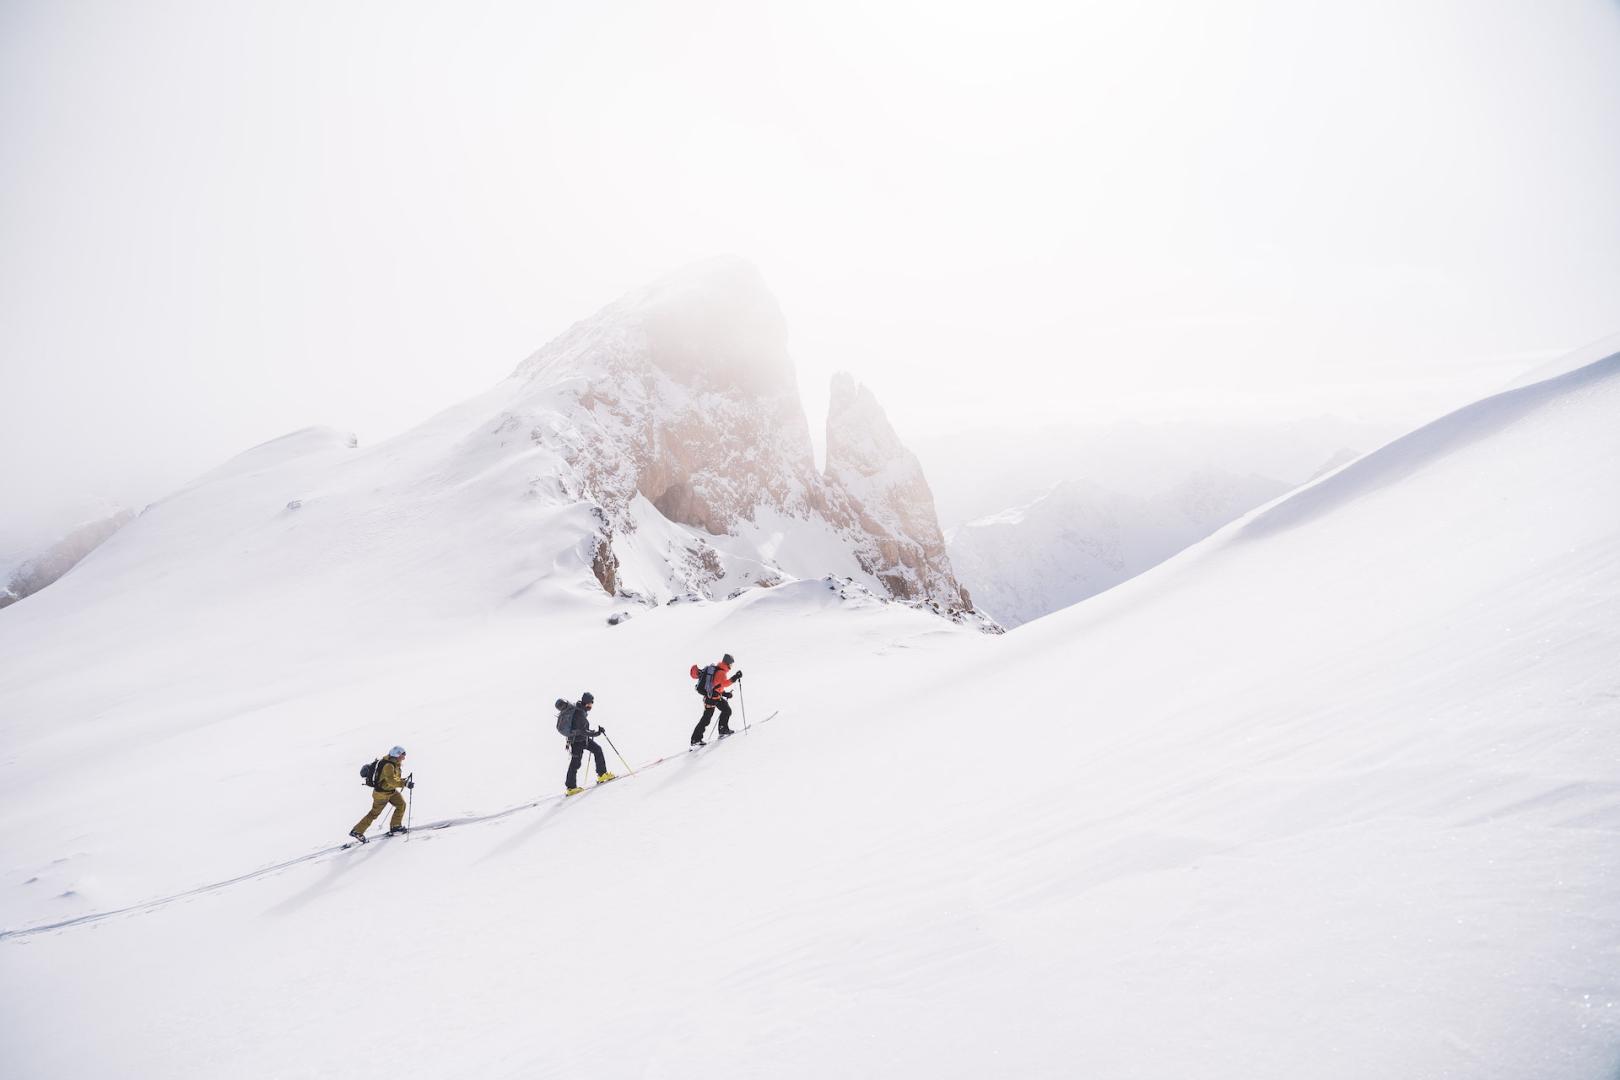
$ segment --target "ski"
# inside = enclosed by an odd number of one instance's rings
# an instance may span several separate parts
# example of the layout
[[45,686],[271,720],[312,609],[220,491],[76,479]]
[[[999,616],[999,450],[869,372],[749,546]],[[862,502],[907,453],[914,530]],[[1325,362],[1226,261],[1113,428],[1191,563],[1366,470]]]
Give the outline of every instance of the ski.
[[702,743],[689,746],[688,753],[695,753],[718,746],[721,743],[728,740],[731,736],[721,737],[717,736]]
[[689,745],[688,752],[690,753],[712,748],[720,744],[724,739],[716,737],[698,744]]
[[396,836],[404,837],[414,833],[419,833],[442,830],[459,823],[454,821],[444,821],[417,826],[407,831],[395,834],[387,832],[363,840],[351,839],[339,846],[339,850],[347,850],[351,848],[390,839]]
[[[580,788],[577,791],[565,792],[562,798],[566,799],[581,796],[615,781],[624,778],[623,776],[616,774],[608,780],[599,780],[594,782],[588,786]],[[634,775],[633,773],[623,775]]]
[[734,727],[730,733],[724,736],[716,736],[702,743],[690,745],[687,753],[694,753],[711,747],[735,737],[744,735],[753,727],[757,727],[772,720],[779,714],[774,710],[771,714],[749,727]]

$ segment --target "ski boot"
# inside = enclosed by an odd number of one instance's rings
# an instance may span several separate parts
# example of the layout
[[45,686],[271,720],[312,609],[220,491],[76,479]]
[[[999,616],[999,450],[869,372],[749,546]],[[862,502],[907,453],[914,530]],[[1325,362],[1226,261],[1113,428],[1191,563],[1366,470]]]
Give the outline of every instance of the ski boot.
[[609,772],[604,772],[598,776],[596,782],[598,785],[606,783],[616,779],[616,774]]
[[689,750],[695,751],[707,745],[705,741],[701,739],[693,739],[689,746]]
[[403,826],[390,828],[387,833],[388,836],[401,835],[407,833],[408,829]]
[[565,796],[572,796],[583,793],[584,789],[579,787],[571,787],[566,790]]
[[351,830],[348,835],[358,842],[364,844],[368,842],[364,835],[355,830]]
[[720,738],[728,737],[734,734],[734,731],[728,728],[719,729],[718,736]]

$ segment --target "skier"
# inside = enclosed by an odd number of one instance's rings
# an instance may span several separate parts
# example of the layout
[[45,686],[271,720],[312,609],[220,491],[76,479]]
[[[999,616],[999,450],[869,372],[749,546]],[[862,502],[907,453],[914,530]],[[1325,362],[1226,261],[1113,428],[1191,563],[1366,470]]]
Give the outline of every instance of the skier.
[[406,833],[404,822],[407,804],[400,790],[414,788],[414,776],[403,776],[401,768],[407,750],[396,744],[377,765],[371,779],[373,807],[350,831],[349,835],[362,843],[366,842],[364,834],[382,812],[385,806],[392,805],[393,811],[387,835]]
[[558,699],[555,704],[559,711],[556,729],[566,737],[571,757],[565,783],[566,795],[571,796],[584,791],[577,784],[577,774],[584,753],[589,750],[594,758],[598,785],[617,778],[606,767],[604,753],[593,737],[605,733],[605,728],[590,728],[589,713],[595,703],[593,693],[585,692],[577,703],[571,705],[564,699]]
[[719,710],[718,736],[723,738],[733,734],[729,724],[731,709],[728,702],[732,695],[728,688],[735,683],[740,683],[743,673],[739,670],[733,676],[730,669],[735,662],[733,656],[727,652],[720,662],[699,672],[697,690],[704,698],[705,709],[691,736],[690,745],[695,748],[705,745],[704,736],[708,724],[715,711]]

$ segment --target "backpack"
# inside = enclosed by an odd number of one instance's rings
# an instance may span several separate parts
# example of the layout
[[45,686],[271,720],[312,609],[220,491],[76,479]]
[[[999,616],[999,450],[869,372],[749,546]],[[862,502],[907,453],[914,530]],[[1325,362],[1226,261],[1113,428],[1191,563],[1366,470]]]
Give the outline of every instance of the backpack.
[[363,785],[376,789],[382,778],[382,771],[381,766],[383,759],[378,758],[369,763],[362,765],[359,771]]
[[712,696],[713,681],[716,673],[716,666],[712,664],[700,669],[695,663],[690,670],[690,676],[698,681],[695,688],[699,694],[706,698]]
[[556,729],[558,734],[566,738],[570,737],[572,733],[574,714],[574,707],[564,699],[558,699],[555,706],[559,711],[556,723]]

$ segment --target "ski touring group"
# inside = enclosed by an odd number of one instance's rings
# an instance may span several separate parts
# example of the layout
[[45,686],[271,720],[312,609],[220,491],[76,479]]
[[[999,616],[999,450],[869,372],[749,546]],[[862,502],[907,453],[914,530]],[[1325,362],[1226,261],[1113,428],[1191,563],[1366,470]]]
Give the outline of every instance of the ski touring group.
[[[386,835],[392,836],[408,832],[408,802],[402,792],[414,789],[414,774],[403,773],[406,748],[395,744],[386,755],[360,767],[362,782],[371,789],[372,807],[348,833],[358,843],[367,843],[366,832],[389,806],[393,810]],[[578,783],[578,771],[586,753],[590,753],[598,786],[618,778],[607,769],[605,754],[595,738],[603,737],[623,763],[604,726],[591,726],[590,714],[596,699],[588,690],[575,701],[556,699],[556,732],[564,738],[569,761],[564,784],[567,797],[583,793]],[[693,665],[689,673],[703,702],[703,711],[690,736],[689,749],[696,750],[708,745],[705,738],[709,723],[718,711],[717,739],[732,736],[730,700],[743,675],[728,652],[718,663],[703,666]]]

